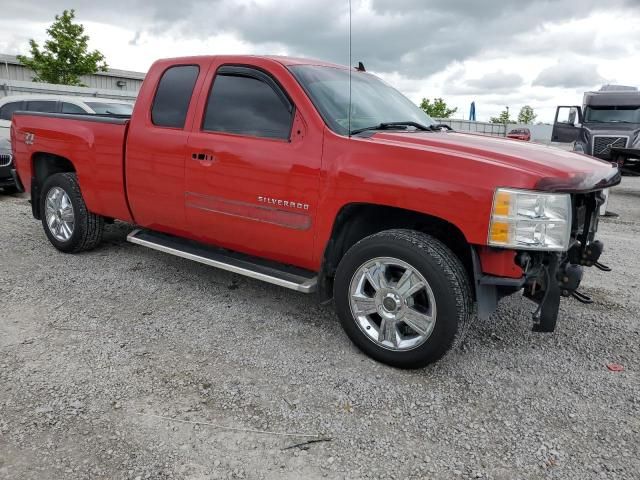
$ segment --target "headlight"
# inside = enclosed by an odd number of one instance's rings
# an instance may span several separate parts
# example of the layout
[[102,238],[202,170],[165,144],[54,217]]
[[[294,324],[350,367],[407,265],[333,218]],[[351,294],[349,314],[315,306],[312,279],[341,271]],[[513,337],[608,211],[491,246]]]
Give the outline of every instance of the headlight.
[[528,250],[566,251],[569,245],[571,229],[571,199],[569,194],[545,193],[532,191],[498,188],[495,193],[488,238],[488,244],[492,246]]

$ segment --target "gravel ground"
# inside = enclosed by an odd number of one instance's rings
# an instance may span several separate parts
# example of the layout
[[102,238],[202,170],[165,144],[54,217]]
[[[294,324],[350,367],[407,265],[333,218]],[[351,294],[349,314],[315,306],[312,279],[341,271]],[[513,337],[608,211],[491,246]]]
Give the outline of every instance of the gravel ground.
[[[317,305],[313,298],[126,243],[130,225],[109,225],[103,247],[78,256],[58,253],[47,242],[39,223],[32,219],[26,196],[0,196],[0,403],[0,479],[151,479],[450,478],[533,479],[638,478],[640,467],[639,297],[640,267],[640,178],[625,177],[610,199],[610,208],[621,217],[602,220],[600,237],[607,246],[602,260],[614,268],[612,274],[589,269],[582,290],[596,300],[590,307],[571,299],[563,300],[558,330],[553,334],[531,333],[531,303],[519,296],[507,299],[489,322],[474,321],[462,345],[437,364],[419,371],[399,371],[371,361],[351,345],[330,308]],[[320,434],[332,440],[284,450],[309,438],[259,433],[263,431]],[[624,372],[608,371],[607,363],[622,363]],[[227,427],[181,423],[179,419]]]

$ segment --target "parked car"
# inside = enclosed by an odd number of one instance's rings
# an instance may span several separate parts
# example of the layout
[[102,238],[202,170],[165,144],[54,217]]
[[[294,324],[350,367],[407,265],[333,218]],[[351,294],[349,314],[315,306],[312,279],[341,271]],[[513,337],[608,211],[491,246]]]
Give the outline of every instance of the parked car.
[[531,141],[531,131],[527,128],[517,128],[509,131],[506,136],[508,138],[524,141]]
[[5,138],[0,138],[0,192],[7,194],[15,193],[17,190],[15,181],[12,172],[13,166],[10,142]]
[[621,181],[617,167],[585,155],[443,129],[402,94],[370,73],[321,62],[281,57],[235,56],[207,56],[161,60],[153,64],[143,83],[131,118],[74,116],[61,113],[16,112],[12,126],[12,141],[20,183],[31,195],[33,216],[42,221],[44,232],[55,249],[71,253],[94,248],[101,242],[105,222],[117,219],[139,226],[127,238],[133,243],[302,292],[318,292],[321,300],[333,299],[340,321],[351,340],[371,357],[398,367],[419,367],[435,361],[447,352],[472,315],[475,300],[479,317],[487,319],[503,296],[521,291],[539,306],[533,316],[536,330],[554,330],[562,295],[586,299],[578,290],[585,266],[596,266],[604,245],[595,238],[603,189]]
[[125,115],[131,115],[133,107],[132,102],[92,97],[61,96],[49,95],[16,95],[0,98],[0,138],[9,138],[9,131],[12,115],[16,111],[23,111],[76,114]]

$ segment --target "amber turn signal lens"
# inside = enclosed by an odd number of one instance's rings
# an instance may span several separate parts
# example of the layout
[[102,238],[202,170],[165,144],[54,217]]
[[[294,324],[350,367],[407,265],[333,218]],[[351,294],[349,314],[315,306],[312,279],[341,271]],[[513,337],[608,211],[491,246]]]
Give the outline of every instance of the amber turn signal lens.
[[494,203],[493,215],[502,216],[509,216],[511,200],[511,193],[504,191],[498,191],[495,196]]
[[505,244],[509,243],[509,224],[505,222],[494,222],[491,224],[490,241],[495,244]]

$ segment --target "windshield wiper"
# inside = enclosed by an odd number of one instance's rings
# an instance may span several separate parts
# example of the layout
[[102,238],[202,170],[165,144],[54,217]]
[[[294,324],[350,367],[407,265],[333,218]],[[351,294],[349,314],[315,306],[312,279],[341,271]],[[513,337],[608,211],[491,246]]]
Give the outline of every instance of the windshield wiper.
[[446,124],[442,123],[436,123],[438,124],[433,124],[429,126],[429,129],[433,131],[445,131],[443,130],[452,131],[452,127]]
[[376,130],[383,130],[400,129],[408,127],[414,127],[416,130],[427,131],[433,130],[428,126],[426,126],[420,123],[411,121],[402,121],[398,122],[386,122],[376,125],[353,130],[349,134],[354,135],[367,131]]

